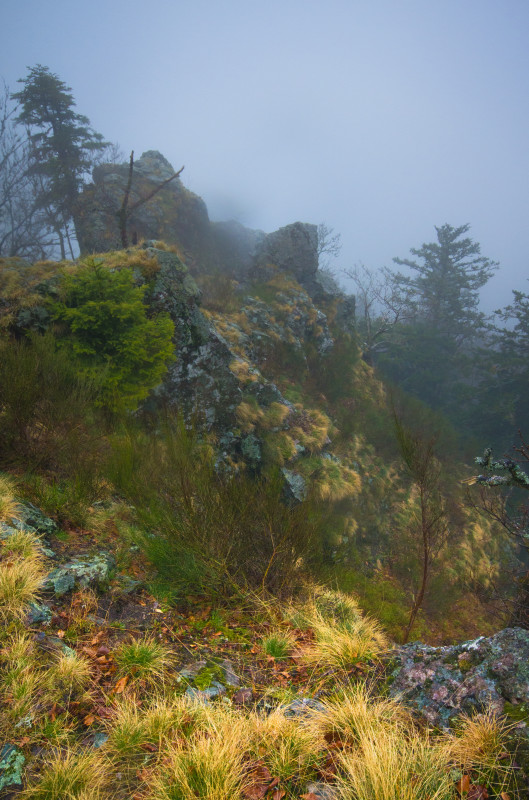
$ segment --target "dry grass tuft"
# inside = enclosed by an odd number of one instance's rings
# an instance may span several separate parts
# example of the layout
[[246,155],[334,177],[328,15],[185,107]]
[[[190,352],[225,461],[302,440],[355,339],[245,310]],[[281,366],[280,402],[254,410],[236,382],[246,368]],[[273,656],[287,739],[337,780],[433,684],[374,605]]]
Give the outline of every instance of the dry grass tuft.
[[311,778],[324,749],[324,742],[318,730],[313,726],[305,724],[303,720],[286,716],[280,707],[266,716],[254,714],[251,718],[250,752],[254,758],[261,759],[274,777],[278,777],[282,781],[295,781],[301,785]]
[[18,530],[3,541],[2,539],[2,551],[1,553],[2,559],[11,560],[14,556],[17,560],[30,559],[37,561],[42,558],[42,546],[39,538],[29,531],[22,530]]
[[0,563],[0,620],[4,625],[11,621],[23,619],[27,612],[29,604],[36,601],[39,592],[43,586],[46,575],[42,560],[36,557],[19,560],[3,559]]
[[175,658],[171,648],[158,641],[154,636],[148,636],[122,645],[115,651],[114,656],[118,669],[118,676],[129,676],[133,682],[142,682],[144,686],[157,687],[163,685],[166,681],[168,671],[174,666]]
[[244,755],[247,748],[248,736],[248,724],[243,716],[216,709],[205,712],[206,728],[198,730],[185,741],[178,742],[169,747],[164,756],[164,769],[155,779],[147,800],[193,800],[197,798],[204,800],[233,800],[241,795],[246,783],[244,775]]
[[478,778],[473,782],[487,784],[494,787],[498,795],[504,787],[508,774],[511,770],[513,761],[512,757],[507,750],[507,741],[510,727],[504,719],[499,718],[492,710],[487,712],[460,720],[456,736],[452,735],[446,737],[444,743],[444,751],[446,759],[460,768],[465,773],[471,772]]
[[360,683],[347,688],[341,696],[322,701],[323,710],[314,712],[310,719],[311,724],[320,735],[332,739],[337,738],[345,744],[357,744],[361,739],[376,738],[379,732],[389,729],[403,733],[412,730],[414,726],[411,716],[401,704],[395,699],[375,697],[366,685]]
[[14,497],[14,481],[7,475],[0,474],[0,523],[17,517],[17,514],[19,506]]
[[103,798],[110,800],[112,795],[103,791],[106,779],[106,765],[98,754],[85,751],[59,750],[51,757],[41,773],[22,794],[23,800],[82,800]]
[[77,697],[85,691],[91,682],[91,676],[90,665],[86,659],[76,654],[61,653],[54,664],[50,666],[46,676],[46,693],[49,698],[60,703],[68,703],[73,697]]
[[346,669],[357,662],[376,658],[389,648],[389,641],[378,622],[362,614],[354,598],[346,594],[329,590],[316,590],[311,600],[298,609],[297,619],[292,608],[290,612],[291,621],[305,624],[313,630],[315,640],[313,644],[304,654],[309,663],[325,665],[342,669]]
[[407,734],[400,727],[380,726],[373,736],[373,731],[360,735],[355,748],[341,752],[338,758],[340,768],[337,780],[338,795],[341,800],[454,800],[454,782],[440,751],[430,742],[426,733],[420,737],[414,733]]

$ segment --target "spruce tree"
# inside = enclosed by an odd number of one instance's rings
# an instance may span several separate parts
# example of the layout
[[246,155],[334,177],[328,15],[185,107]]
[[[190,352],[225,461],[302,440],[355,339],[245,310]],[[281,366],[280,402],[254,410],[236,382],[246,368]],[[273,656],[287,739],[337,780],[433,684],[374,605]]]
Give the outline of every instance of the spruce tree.
[[411,250],[411,259],[394,258],[395,264],[408,267],[410,274],[397,273],[393,279],[395,292],[407,298],[406,322],[393,328],[392,338],[378,362],[387,376],[406,390],[430,405],[447,413],[455,424],[463,423],[463,410],[473,408],[476,387],[479,381],[479,348],[485,331],[486,317],[479,309],[479,292],[498,267],[497,263],[481,255],[480,245],[465,235],[469,229],[469,224],[455,227],[446,224],[436,228],[437,241],[423,244],[420,248]]
[[18,80],[24,87],[11,97],[18,102],[20,109],[17,121],[27,127],[30,146],[30,173],[37,181],[35,205],[46,213],[50,226],[58,236],[61,249],[61,257],[65,258],[65,235],[68,239],[68,225],[74,216],[77,197],[85,175],[93,167],[95,155],[107,146],[102,136],[91,128],[88,118],[75,112],[75,102],[70,88],[45,66],[38,65],[30,68],[26,78]]

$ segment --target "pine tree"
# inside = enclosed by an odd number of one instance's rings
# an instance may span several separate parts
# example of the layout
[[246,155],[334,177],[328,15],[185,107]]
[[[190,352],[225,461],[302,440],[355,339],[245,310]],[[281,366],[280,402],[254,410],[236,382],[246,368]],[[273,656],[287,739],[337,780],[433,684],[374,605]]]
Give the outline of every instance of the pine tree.
[[483,315],[478,311],[479,289],[485,285],[499,265],[480,254],[480,245],[469,238],[461,238],[471,228],[468,224],[455,228],[447,224],[436,228],[437,242],[423,244],[420,249],[411,249],[411,253],[418,260],[394,258],[395,263],[413,270],[415,275],[405,276],[399,273],[395,277],[396,285],[408,291],[415,306],[417,319],[426,321],[439,332],[461,343],[479,328],[483,321]]
[[83,178],[93,165],[95,155],[107,146],[102,137],[91,128],[88,118],[74,111],[75,103],[69,87],[45,66],[38,65],[31,68],[27,77],[18,82],[24,85],[22,90],[12,95],[21,109],[16,120],[27,127],[31,156],[30,173],[38,182],[37,195],[35,199],[36,207],[43,210],[46,214],[50,225],[58,236],[61,249],[61,257],[65,258],[65,237],[68,238],[68,226],[74,216],[77,197],[83,182]]
[[486,317],[479,309],[479,292],[498,267],[497,263],[481,255],[480,245],[464,235],[469,231],[469,224],[455,228],[447,224],[436,228],[437,241],[423,244],[420,248],[411,250],[412,259],[395,258],[394,262],[411,270],[411,275],[397,274],[393,277],[395,293],[407,298],[408,306],[405,323],[394,327],[391,340],[378,363],[389,378],[430,405],[447,413],[454,423],[462,422],[461,410],[471,406],[479,378],[477,371],[480,337],[485,329]]

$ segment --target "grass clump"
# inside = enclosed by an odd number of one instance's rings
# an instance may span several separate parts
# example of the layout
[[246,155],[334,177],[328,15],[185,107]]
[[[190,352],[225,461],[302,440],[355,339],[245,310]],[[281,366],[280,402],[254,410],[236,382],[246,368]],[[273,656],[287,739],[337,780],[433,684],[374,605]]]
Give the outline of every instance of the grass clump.
[[106,771],[105,765],[99,755],[85,751],[70,750],[57,750],[51,757],[41,773],[30,784],[23,794],[24,800],[89,800],[98,800],[98,798],[112,798],[111,794],[103,791],[105,783]]
[[37,596],[43,585],[46,575],[43,560],[38,551],[39,546],[37,538],[28,533],[22,535],[15,534],[14,550],[10,550],[10,537],[2,543],[2,548],[0,552],[0,621],[4,624],[17,620],[22,620],[26,615],[29,605],[37,600]]
[[0,474],[0,523],[1,523],[16,517],[18,508],[18,504],[15,499],[14,494],[14,482],[9,476]]
[[288,657],[295,645],[295,638],[288,632],[280,630],[275,630],[266,635],[262,640],[261,645],[265,654],[277,659],[284,659]]
[[74,653],[65,652],[59,655],[55,663],[49,667],[46,677],[46,684],[47,694],[51,701],[67,705],[71,700],[80,696],[91,682],[90,665],[86,659]]
[[149,800],[190,800],[195,797],[204,800],[233,800],[241,795],[247,783],[244,772],[244,757],[248,741],[248,724],[243,716],[220,710],[209,710],[204,707],[204,727],[198,730],[189,737],[170,746],[164,754],[164,770],[154,778],[153,786],[148,795]]
[[472,775],[472,783],[485,785],[494,790],[498,797],[505,788],[512,772],[513,759],[507,748],[510,726],[492,711],[461,719],[457,727],[456,736],[446,737],[445,752],[448,761],[452,762],[465,775]]
[[314,641],[305,652],[305,660],[312,664],[320,664],[339,669],[347,669],[359,661],[370,660],[378,657],[389,648],[389,641],[378,622],[363,615],[355,599],[346,593],[317,589],[306,603],[289,606],[286,615],[290,623],[300,628],[310,628],[314,635]]
[[299,719],[286,716],[280,707],[266,716],[253,715],[250,752],[256,759],[260,759],[274,777],[278,777],[283,782],[293,782],[300,787],[313,776],[323,751],[324,742],[316,728],[305,724]]
[[146,637],[123,644],[115,650],[114,656],[118,671],[118,678],[127,676],[135,683],[140,682],[145,686],[155,687],[163,685],[167,677],[166,673],[174,665],[174,656],[170,648],[160,642],[153,636]]

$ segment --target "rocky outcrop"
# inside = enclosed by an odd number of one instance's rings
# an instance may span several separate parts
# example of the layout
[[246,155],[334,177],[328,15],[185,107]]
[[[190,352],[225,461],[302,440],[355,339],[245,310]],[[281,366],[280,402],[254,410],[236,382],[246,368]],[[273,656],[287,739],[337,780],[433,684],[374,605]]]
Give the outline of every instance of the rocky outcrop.
[[[162,188],[148,201],[140,205],[131,215],[128,226],[129,236],[133,239],[160,239],[172,244],[178,244],[195,258],[206,257],[210,250],[210,224],[206,206],[202,199],[184,187],[180,179],[175,179]],[[75,221],[77,235],[81,251],[85,253],[103,252],[121,248],[117,216],[126,188],[129,175],[129,164],[101,164],[93,170],[93,182],[85,187],[79,199]],[[148,195],[176,172],[170,164],[158,151],[146,151],[135,163],[130,198],[130,207]]]
[[315,278],[318,267],[318,234],[316,225],[296,222],[280,229],[266,236],[262,241],[255,255],[253,269],[257,272],[262,274],[265,280],[270,278],[273,274],[270,265],[283,272],[291,274],[301,285],[308,288]]
[[[318,271],[318,231],[316,225],[296,222],[269,234],[248,228],[235,221],[210,223],[206,206],[202,199],[185,188],[178,177],[169,182],[132,213],[128,226],[130,240],[162,240],[179,248],[191,268],[199,272],[221,271],[244,283],[268,280],[277,271],[290,274],[317,300],[343,294],[330,276]],[[79,199],[75,222],[80,249],[85,253],[98,253],[121,248],[117,217],[125,192],[129,175],[129,164],[101,164],[93,170],[93,182],[85,187]],[[171,164],[158,151],[147,151],[135,162],[130,199],[130,207],[147,196],[175,173]]]
[[394,668],[390,680],[390,694],[401,698],[425,717],[430,724],[438,728],[448,728],[452,719],[461,715],[484,711],[489,708],[499,714],[504,714],[517,720],[520,726],[526,727],[529,717],[529,631],[519,628],[510,628],[501,631],[489,638],[482,637],[459,645],[440,647],[433,647],[416,642],[398,648],[393,664]]

